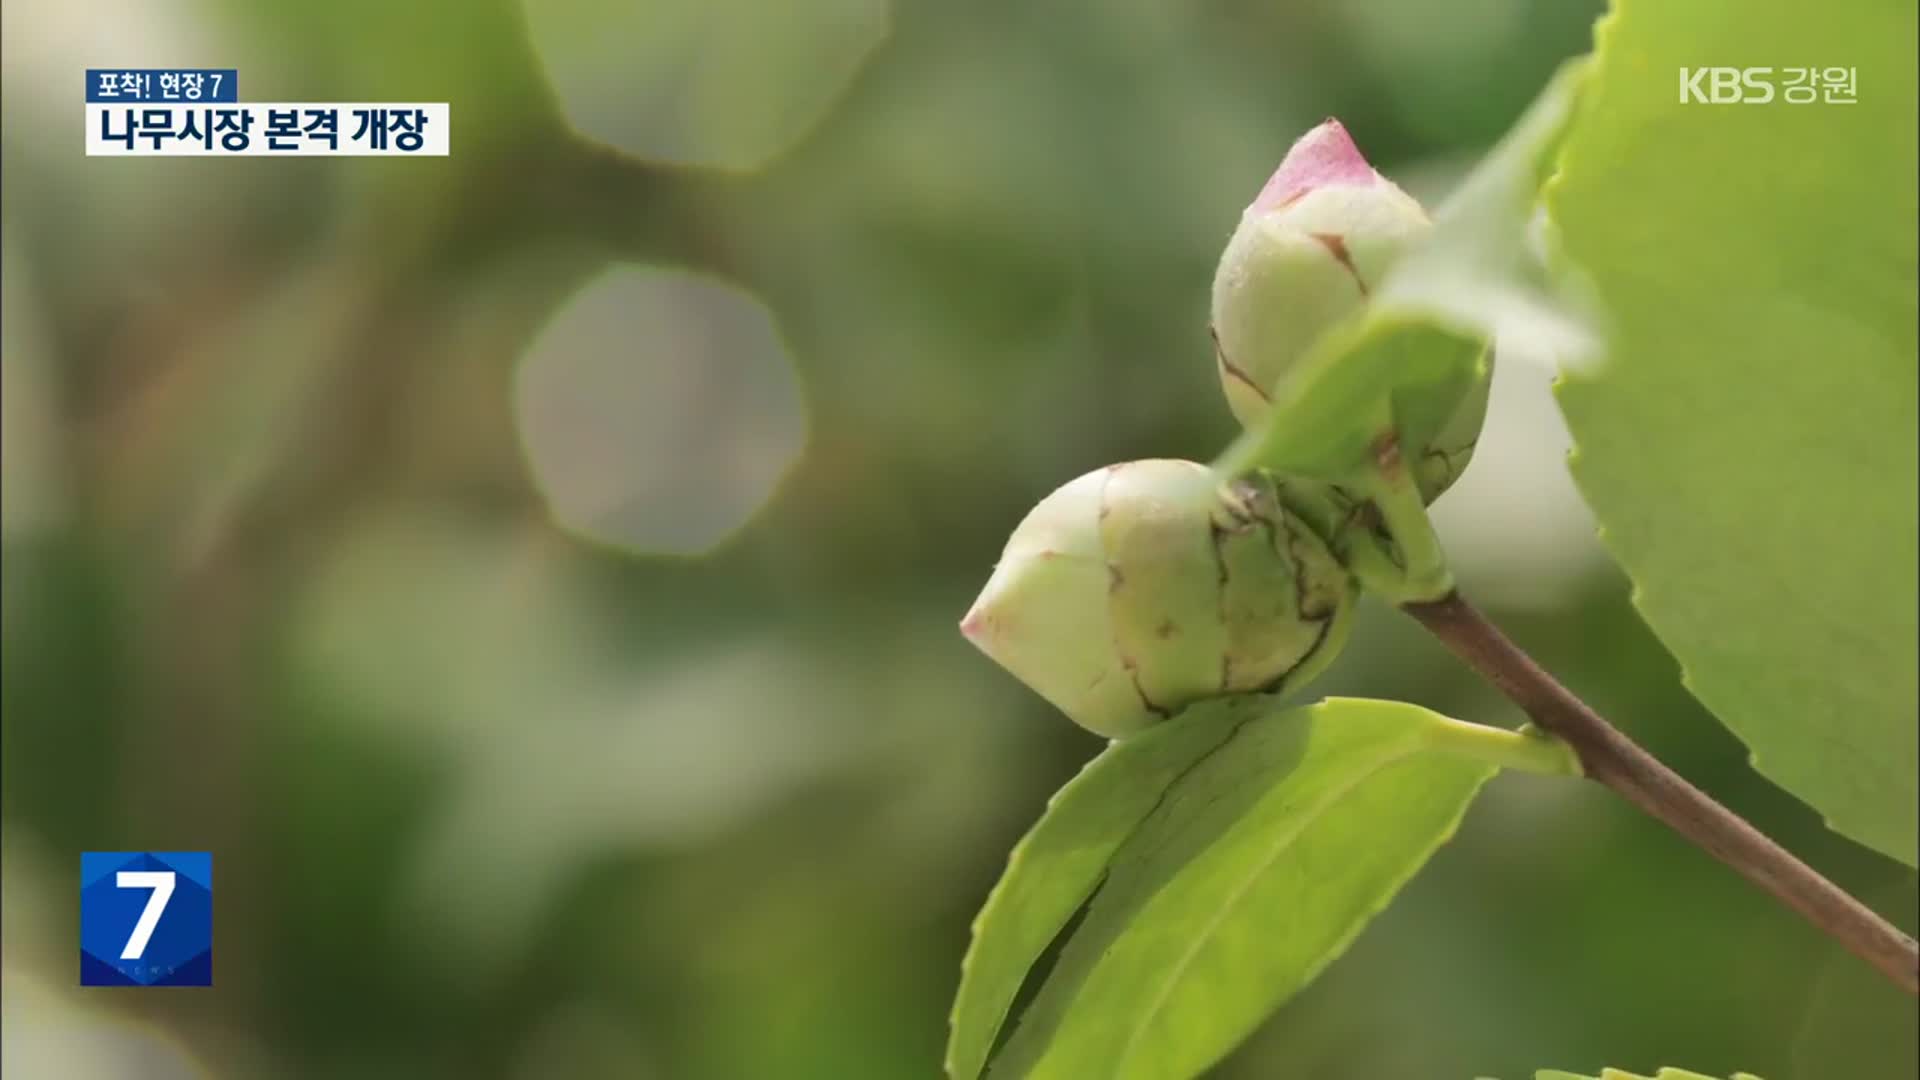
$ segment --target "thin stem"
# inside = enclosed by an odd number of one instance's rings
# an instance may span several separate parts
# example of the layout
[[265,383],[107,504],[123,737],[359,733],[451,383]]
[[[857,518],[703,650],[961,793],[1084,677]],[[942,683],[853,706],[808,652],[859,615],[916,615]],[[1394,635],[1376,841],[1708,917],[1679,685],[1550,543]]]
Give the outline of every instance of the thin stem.
[[1473,757],[1507,769],[1543,775],[1581,776],[1581,767],[1576,755],[1565,741],[1540,734],[1530,728],[1518,731],[1444,717],[1430,731],[1433,748]]
[[1435,600],[1450,594],[1454,588],[1452,575],[1418,487],[1401,453],[1390,411],[1382,404],[1379,436],[1372,443],[1370,461],[1334,487],[1363,502],[1359,508],[1373,517],[1371,523],[1354,516],[1334,525],[1336,549],[1349,569],[1366,590],[1399,605]]
[[1587,777],[1608,787],[1707,851],[1861,957],[1909,993],[1920,994],[1920,955],[1913,940],[1643,750],[1542,669],[1455,591],[1436,601],[1401,605],[1452,651],[1525,711],[1537,725],[1571,745]]
[[1385,430],[1390,433],[1376,442],[1372,466],[1356,486],[1370,501],[1400,553],[1400,580],[1395,583],[1393,599],[1404,604],[1443,597],[1453,592],[1453,578],[1423,500],[1389,423]]

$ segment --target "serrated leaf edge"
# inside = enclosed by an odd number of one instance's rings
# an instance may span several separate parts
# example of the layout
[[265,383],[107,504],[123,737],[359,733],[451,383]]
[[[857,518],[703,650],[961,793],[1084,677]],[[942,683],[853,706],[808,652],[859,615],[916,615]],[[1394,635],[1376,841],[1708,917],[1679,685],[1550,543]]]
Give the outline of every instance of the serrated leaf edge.
[[[1566,1072],[1557,1068],[1543,1068],[1534,1073],[1534,1080],[1716,1080],[1704,1073],[1666,1065],[1652,1076],[1643,1076],[1637,1072],[1627,1072],[1622,1068],[1601,1068],[1598,1076],[1587,1076],[1578,1072]],[[1750,1072],[1735,1072],[1725,1080],[1762,1080]]]
[[[1859,838],[1859,833],[1841,823],[1798,793],[1779,782],[1745,734],[1726,721],[1696,690],[1694,675],[1685,662],[1670,649],[1650,618],[1645,604],[1646,588],[1628,567],[1612,543],[1608,529],[1600,524],[1595,531],[1596,538],[1630,584],[1629,602],[1636,613],[1676,666],[1683,689],[1725,730],[1732,734],[1747,752],[1747,763],[1757,774],[1814,812],[1829,831],[1907,866],[1916,866],[1913,856],[1897,856]],[[1576,132],[1585,115],[1599,110],[1606,83],[1595,77],[1619,27],[1623,5],[1614,2],[1593,26],[1594,46],[1583,73],[1585,84],[1575,103],[1576,112],[1567,129]],[[1553,165],[1541,186],[1540,201],[1553,218],[1568,169],[1569,147],[1576,145],[1576,139],[1564,138],[1554,157]],[[1597,384],[1605,378],[1607,365],[1603,356],[1600,363],[1588,366],[1562,368],[1550,385],[1555,402],[1561,402],[1568,386]],[[1565,462],[1585,502],[1585,485],[1581,481],[1582,447],[1570,429]]]

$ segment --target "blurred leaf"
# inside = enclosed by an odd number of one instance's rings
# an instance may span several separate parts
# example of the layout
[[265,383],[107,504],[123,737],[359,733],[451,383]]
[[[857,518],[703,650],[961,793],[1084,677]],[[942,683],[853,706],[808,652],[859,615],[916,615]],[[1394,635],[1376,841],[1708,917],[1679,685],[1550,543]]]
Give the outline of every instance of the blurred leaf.
[[[380,169],[377,163],[360,162],[367,174],[386,173],[382,180],[431,173],[437,181],[454,179],[466,166],[451,163],[524,149],[527,136],[544,137],[558,127],[557,109],[531,44],[520,0],[422,0],[398,6],[378,0],[338,0],[325,4],[288,4],[267,0],[194,0],[226,11],[230,19],[192,18],[194,25],[220,21],[249,31],[241,77],[252,100],[448,101],[456,130],[453,157],[434,163],[416,161],[408,169]],[[520,158],[518,175],[536,174],[540,168]],[[443,197],[457,201],[464,196],[459,190],[443,190]]]
[[658,1053],[637,1034],[629,1018],[594,1001],[565,1003],[538,1019],[507,1073],[511,1080],[544,1080],[563,1076],[575,1080],[651,1080],[668,1075],[656,1062]]
[[92,847],[115,828],[125,804],[87,794],[100,776],[119,775],[130,755],[130,732],[140,726],[129,690],[134,659],[128,590],[114,563],[84,529],[48,531],[31,541],[11,540],[0,549],[0,664],[10,676],[0,682],[0,772],[5,809],[13,823],[30,823],[44,841],[77,850]]
[[[653,614],[683,637],[671,655],[627,656],[609,644],[606,614],[573,560],[578,551],[546,531],[485,529],[459,517],[401,512],[370,520],[338,542],[303,584],[288,645],[291,674],[329,706],[316,718],[342,727],[340,734],[316,733],[314,747],[365,734],[396,750],[421,753],[445,772],[444,786],[406,853],[407,867],[388,883],[403,917],[418,923],[411,936],[470,986],[508,971],[540,918],[574,874],[608,852],[684,849],[709,842],[872,753],[870,714],[862,695],[872,672],[776,625],[718,635],[691,631],[671,607]],[[297,761],[324,774],[312,778],[320,815],[334,794],[324,781],[341,767],[306,748]]]
[[[1528,101],[1561,57],[1589,47],[1592,20],[1605,9],[1605,0],[1588,0],[1542,5],[1519,0],[1464,0],[1439,6],[1419,0],[1372,0],[1363,4],[1328,3],[1329,13],[1344,23],[1356,54],[1347,64],[1358,69],[1348,78],[1360,78],[1390,101],[1395,120],[1426,140],[1468,144],[1494,140]],[[1477,73],[1474,79],[1461,79],[1464,70]]]
[[1459,191],[1436,214],[1432,236],[1391,270],[1374,298],[1358,317],[1330,331],[1275,389],[1272,413],[1266,428],[1240,439],[1224,456],[1222,469],[1235,473],[1253,465],[1325,478],[1340,478],[1369,460],[1379,416],[1390,406],[1404,445],[1425,445],[1448,419],[1483,367],[1484,341],[1522,333],[1554,352],[1576,357],[1583,353],[1588,335],[1528,247],[1528,232],[1546,161],[1564,133],[1584,71],[1581,62],[1566,64],[1508,137],[1464,181]]
[[[1591,278],[1612,319],[1608,366],[1564,381],[1560,397],[1577,445],[1573,469],[1616,557],[1636,582],[1638,609],[1686,669],[1689,689],[1751,747],[1755,768],[1822,812],[1836,830],[1912,866],[1916,860],[1916,752],[1920,747],[1915,551],[1920,539],[1916,500],[1916,237],[1915,6],[1890,1],[1817,11],[1785,0],[1735,6],[1620,2],[1600,32],[1600,59],[1549,199],[1570,256]],[[1842,106],[1771,104],[1732,108],[1682,104],[1675,85],[1680,68],[1706,62],[1744,67],[1820,63],[1858,68],[1859,102]]]
[[[1200,1074],[1331,962],[1454,830],[1476,791],[1495,769],[1488,758],[1517,762],[1544,745],[1517,733],[1469,725],[1402,703],[1340,698],[1281,712],[1259,697],[1197,705],[1167,726],[1197,729],[1180,741],[1122,742],[1110,753],[1117,759],[1196,744],[1229,751],[1202,754],[1183,770],[1116,850],[1085,903],[1085,913],[992,1067],[994,1076],[1184,1078]],[[1088,889],[1090,853],[1066,847],[1075,864],[1073,893]],[[1047,864],[1030,854],[1013,868],[1016,874],[1051,877]],[[1054,894],[1039,924],[1054,924],[1071,898]],[[1028,943],[1045,930],[1026,928]],[[1024,914],[1011,905],[1003,920]]]
[[526,0],[530,35],[571,123],[583,133],[645,158],[746,169],[756,168],[802,136],[827,111],[888,32],[888,0],[833,0],[801,5],[766,5],[753,0]]
[[317,466],[312,440],[342,421],[342,406],[326,389],[353,349],[370,301],[365,272],[349,258],[310,263],[263,291],[251,305],[230,309],[228,320],[206,328],[150,392],[118,419],[125,427],[111,443],[110,495],[126,529],[155,550],[154,564],[192,563],[219,549],[247,515],[298,488]]
[[1503,140],[1475,167],[1436,212],[1432,238],[1396,264],[1380,288],[1375,308],[1421,310],[1438,321],[1494,339],[1505,349],[1518,339],[1560,363],[1579,364],[1589,359],[1597,344],[1592,327],[1597,320],[1568,269],[1548,265],[1548,222],[1537,211],[1556,154],[1568,133],[1590,65],[1583,58],[1565,63]]

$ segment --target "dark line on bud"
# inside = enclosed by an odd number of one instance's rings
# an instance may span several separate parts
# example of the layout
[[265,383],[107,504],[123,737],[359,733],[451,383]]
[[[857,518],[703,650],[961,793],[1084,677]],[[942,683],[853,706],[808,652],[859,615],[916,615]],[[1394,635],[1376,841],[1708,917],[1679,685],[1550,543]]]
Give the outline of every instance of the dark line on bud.
[[1425,451],[1421,459],[1423,464],[1436,461],[1444,471],[1438,482],[1438,486],[1444,489],[1449,486],[1463,474],[1467,463],[1476,448],[1477,440],[1451,450],[1433,447]]
[[1141,682],[1136,662],[1121,653],[1122,668],[1128,673],[1129,680],[1145,709],[1164,720],[1172,717],[1173,710],[1155,703],[1144,688]]
[[1253,391],[1264,401],[1271,403],[1271,394],[1259,385],[1250,375],[1235,365],[1228,359],[1220,342],[1217,329],[1210,327],[1210,334],[1212,338],[1216,355],[1216,361],[1223,373],[1234,379]]
[[1230,533],[1217,522],[1211,522],[1209,530],[1211,547],[1217,568],[1217,586],[1216,605],[1217,617],[1226,637],[1222,652],[1218,688],[1219,692],[1225,693],[1231,684],[1232,655],[1234,648],[1232,625],[1228,617],[1228,592],[1230,572],[1223,545]]
[[[1306,561],[1298,550],[1301,540],[1296,522],[1288,515],[1283,515],[1278,523],[1285,536],[1285,540],[1275,543],[1276,554],[1289,565],[1293,582],[1295,603],[1294,614],[1300,618],[1317,617],[1322,619],[1325,615],[1309,616],[1307,609],[1307,572]],[[1311,651],[1305,655],[1312,655]]]
[[1334,621],[1330,616],[1318,620],[1318,632],[1312,644],[1292,666],[1259,688],[1258,692],[1266,694],[1276,694],[1286,689],[1287,682],[1302,666],[1315,657],[1324,645]]
[[1337,234],[1311,233],[1312,237],[1328,250],[1335,260],[1345,268],[1354,281],[1362,297],[1369,296],[1369,290],[1352,260],[1343,238]]
[[[1164,720],[1172,717],[1172,711],[1154,702],[1146,691],[1140,680],[1137,662],[1127,654],[1118,632],[1119,624],[1113,608],[1114,596],[1125,584],[1125,576],[1107,549],[1105,531],[1096,525],[1096,533],[1100,539],[1102,556],[1109,573],[1108,613],[1110,646],[1127,673],[1129,681],[1145,709]],[[1098,519],[1104,520],[1109,510],[1108,492],[1113,478],[1122,465],[1108,465],[1103,477],[1099,500]]]

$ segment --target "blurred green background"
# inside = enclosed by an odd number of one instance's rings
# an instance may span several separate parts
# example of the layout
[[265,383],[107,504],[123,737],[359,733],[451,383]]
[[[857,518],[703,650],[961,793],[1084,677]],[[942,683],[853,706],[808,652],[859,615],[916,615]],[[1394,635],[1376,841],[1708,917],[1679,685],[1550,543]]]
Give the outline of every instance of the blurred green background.
[[[1017,837],[1098,745],[968,647],[953,628],[1023,510],[1060,482],[1117,459],[1211,456],[1232,434],[1204,333],[1210,272],[1237,215],[1298,132],[1337,114],[1377,165],[1431,205],[1507,127],[1561,59],[1586,50],[1598,0],[1112,0],[1093,2],[445,0],[113,0],[17,3],[4,7],[3,700],[4,1071],[26,1077],[891,1079],[935,1076],[969,922]],[[1451,1080],[1614,1065],[1827,1080],[1912,1076],[1912,1003],[1727,871],[1596,788],[1514,775],[1492,783],[1458,835],[1344,957],[1216,1072],[1219,1077]],[[1464,584],[1527,648],[1678,769],[1912,929],[1915,876],[1844,841],[1756,776],[1635,617],[1566,475],[1548,364],[1511,343],[1476,464],[1436,510]],[[85,159],[80,144],[83,67],[237,66],[247,101],[450,101],[453,154],[445,159]],[[217,863],[216,987],[202,991],[83,991],[74,984],[79,850],[212,849]],[[1372,608],[1320,692],[1399,697],[1489,723],[1519,719],[1401,617]]]

